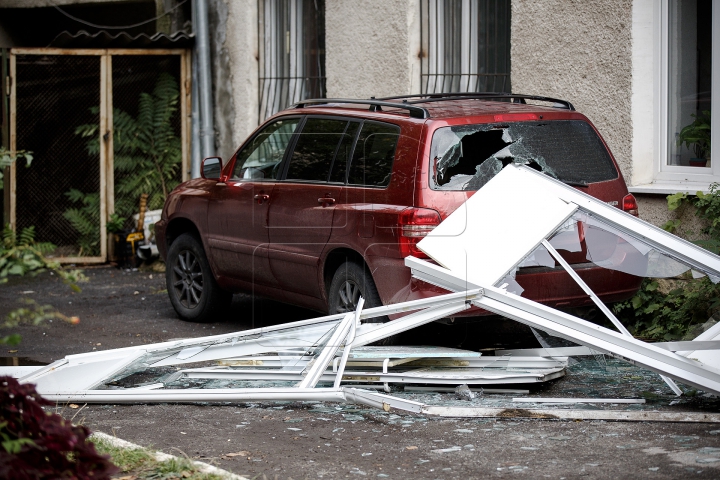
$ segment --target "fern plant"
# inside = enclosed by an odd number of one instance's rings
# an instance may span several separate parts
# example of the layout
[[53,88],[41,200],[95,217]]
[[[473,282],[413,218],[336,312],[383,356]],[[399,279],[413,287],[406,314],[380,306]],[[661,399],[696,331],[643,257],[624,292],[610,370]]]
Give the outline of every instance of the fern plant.
[[72,189],[64,194],[75,204],[80,204],[80,206],[68,209],[64,212],[63,216],[72,226],[78,234],[76,242],[79,247],[79,256],[87,255],[88,256],[99,255],[100,251],[100,229],[99,220],[100,204],[99,193],[84,193],[76,189]]
[[[34,227],[25,228],[18,234],[7,224],[3,229],[0,241],[0,283],[7,282],[9,276],[33,275],[46,270],[50,270],[61,278],[73,291],[80,292],[77,283],[87,281],[87,277],[79,270],[65,270],[56,262],[48,260],[45,255],[57,248],[53,244],[46,242],[36,242],[34,238],[35,232]],[[47,319],[56,318],[64,320],[74,324],[79,322],[78,317],[67,317],[56,311],[50,305],[38,305],[33,300],[24,299],[27,306],[11,311],[0,325],[0,327],[14,327],[21,323],[32,323],[37,324]],[[0,335],[0,345],[5,344],[14,345],[20,342],[20,337],[17,333],[4,336]]]
[[34,226],[23,229],[18,235],[9,225],[5,225],[2,235],[2,242],[0,245],[0,283],[6,282],[8,276],[16,275],[20,276],[30,273],[36,273],[43,270],[48,264],[44,256],[56,247],[50,243],[38,243],[34,241]]
[[[178,110],[179,94],[177,83],[173,77],[166,73],[161,73],[158,77],[152,94],[141,93],[138,102],[138,115],[135,117],[119,109],[113,109],[113,130],[115,182],[115,212],[120,217],[128,218],[136,211],[138,199],[144,193],[149,194],[148,209],[158,209],[162,207],[169,192],[179,184],[177,178],[182,159],[181,140],[175,133],[171,120]],[[88,139],[87,148],[89,154],[98,155],[100,146],[97,123],[79,126],[74,133]],[[98,107],[92,107],[91,111],[97,115]]]
[[0,190],[2,190],[4,184],[3,180],[5,167],[9,167],[11,165],[17,160],[21,158],[25,158],[25,166],[29,168],[33,159],[32,152],[23,150],[17,151],[11,154],[11,152],[4,147],[0,146]]
[[2,238],[0,244],[0,283],[6,283],[9,276],[22,276],[28,274],[32,275],[47,270],[51,270],[56,274],[75,291],[79,292],[80,288],[76,284],[87,280],[81,270],[68,270],[62,269],[59,263],[47,259],[45,256],[57,247],[49,242],[36,242],[34,238],[35,232],[34,227],[25,228],[18,234],[7,223],[2,232]]

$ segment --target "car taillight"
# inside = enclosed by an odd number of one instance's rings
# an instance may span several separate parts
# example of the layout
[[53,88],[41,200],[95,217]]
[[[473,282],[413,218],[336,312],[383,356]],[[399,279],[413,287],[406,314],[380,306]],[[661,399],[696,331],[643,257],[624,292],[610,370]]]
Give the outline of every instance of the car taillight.
[[401,212],[399,218],[399,243],[401,256],[406,257],[410,255],[420,258],[427,258],[429,257],[417,248],[417,243],[438,225],[440,224],[441,220],[439,213],[434,210],[428,209],[410,207]]
[[622,204],[622,210],[634,216],[639,216],[638,207],[637,201],[633,195],[630,193],[623,197]]

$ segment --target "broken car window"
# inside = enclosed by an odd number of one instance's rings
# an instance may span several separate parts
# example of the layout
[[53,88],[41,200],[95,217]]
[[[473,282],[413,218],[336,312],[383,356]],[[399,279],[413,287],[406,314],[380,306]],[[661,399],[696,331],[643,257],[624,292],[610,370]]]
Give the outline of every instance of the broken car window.
[[503,124],[471,125],[439,128],[434,134],[431,149],[431,188],[439,190],[461,190],[474,191],[479,189],[509,163],[524,164],[568,184],[581,185],[615,179],[618,175],[607,150],[598,136],[587,122],[576,120],[541,122],[522,122]]

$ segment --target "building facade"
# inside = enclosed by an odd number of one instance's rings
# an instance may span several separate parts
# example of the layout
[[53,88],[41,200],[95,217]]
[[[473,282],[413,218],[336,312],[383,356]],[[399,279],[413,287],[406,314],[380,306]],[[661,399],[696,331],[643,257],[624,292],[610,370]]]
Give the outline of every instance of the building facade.
[[[611,0],[592,2],[574,0],[259,0],[206,0],[209,7],[216,152],[226,159],[265,117],[306,97],[362,97],[457,91],[511,91],[567,99],[594,122],[613,151],[630,190],[639,198],[641,217],[660,226],[673,215],[667,212],[665,198],[669,193],[707,191],[720,177],[720,151],[683,141],[683,128],[720,112],[720,96],[711,97],[712,89],[720,91],[720,0]],[[157,0],[148,2],[75,0],[47,1],[2,0],[0,6],[8,8],[52,8],[56,5],[111,7],[154,4],[155,12],[175,11],[182,0]],[[164,20],[164,28],[192,30],[192,24]],[[7,34],[0,31],[1,46],[15,46]],[[709,134],[718,144],[720,133],[716,129]]]

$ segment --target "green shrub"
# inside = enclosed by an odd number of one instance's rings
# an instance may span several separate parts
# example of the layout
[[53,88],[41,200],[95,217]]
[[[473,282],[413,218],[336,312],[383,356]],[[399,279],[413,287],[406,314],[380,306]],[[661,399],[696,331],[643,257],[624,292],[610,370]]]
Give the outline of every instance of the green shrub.
[[672,341],[684,339],[694,326],[705,323],[710,317],[720,309],[720,284],[715,285],[707,277],[699,279],[686,278],[671,280],[645,279],[638,293],[631,300],[614,305],[614,311],[634,336],[659,341]]
[[[715,284],[707,277],[695,279],[688,273],[681,278],[665,280],[647,279],[643,282],[640,290],[632,299],[615,305],[613,310],[635,336],[662,341],[671,341],[693,337],[697,326],[703,324],[720,309],[720,284]],[[715,183],[710,186],[708,194],[698,191],[695,196],[679,193],[667,197],[668,210],[673,211],[693,207],[696,215],[704,221],[705,226],[700,233],[706,238],[697,238],[692,242],[716,254],[720,254],[720,184]],[[667,222],[662,228],[670,232],[675,232],[683,226],[681,220],[676,219]]]
[[[0,242],[0,283],[7,282],[9,276],[35,275],[40,272],[49,270],[60,277],[73,291],[80,292],[77,283],[88,280],[82,272],[76,269],[70,270],[63,269],[57,262],[51,262],[45,257],[45,253],[54,250],[55,246],[49,243],[39,243],[34,240],[34,227],[25,228],[18,235],[7,224],[2,233],[2,238]],[[30,323],[37,324],[47,319],[56,318],[75,324],[79,322],[78,317],[68,317],[58,312],[51,305],[40,305],[29,299],[23,299],[25,306],[11,311],[2,322],[2,327],[11,328],[23,323]],[[21,341],[20,336],[16,334],[0,336],[0,344],[16,345]]]

